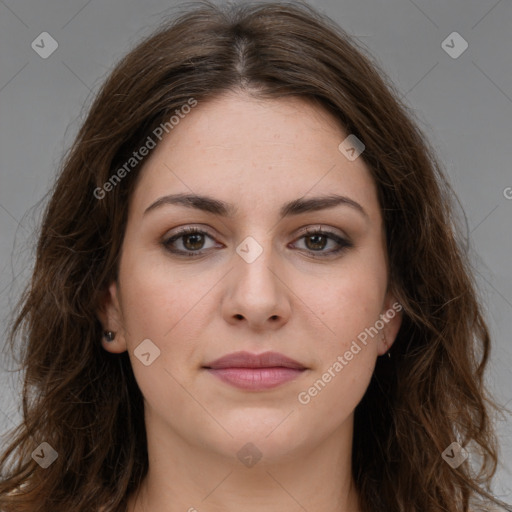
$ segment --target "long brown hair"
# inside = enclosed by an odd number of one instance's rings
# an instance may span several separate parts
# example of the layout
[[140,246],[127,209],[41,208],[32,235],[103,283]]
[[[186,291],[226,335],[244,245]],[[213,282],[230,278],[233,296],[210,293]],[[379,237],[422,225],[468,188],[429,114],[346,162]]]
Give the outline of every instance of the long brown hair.
[[[488,487],[497,465],[496,446],[483,379],[490,348],[489,333],[481,313],[468,264],[453,224],[452,193],[435,156],[408,107],[365,49],[330,20],[303,4],[278,2],[231,5],[222,8],[203,1],[165,23],[121,60],[101,88],[63,164],[43,217],[32,280],[23,295],[9,336],[12,347],[20,340],[24,371],[23,418],[1,460],[0,507],[1,511],[125,511],[128,495],[138,488],[148,469],[142,396],[134,378],[127,353],[112,355],[101,348],[102,327],[96,315],[103,291],[116,277],[129,201],[143,162],[135,165],[110,187],[104,185],[160,125],[192,98],[199,103],[227,91],[244,91],[260,98],[300,97],[314,101],[337,117],[346,131],[357,136],[366,146],[362,155],[376,182],[385,225],[390,268],[390,284],[403,307],[403,322],[389,359],[379,358],[370,386],[355,413],[353,473],[364,511],[466,512],[473,497],[492,498]],[[480,457],[477,469],[465,463],[454,469],[443,460],[442,453],[455,440]],[[44,470],[30,454],[44,441],[58,453],[57,459]]]

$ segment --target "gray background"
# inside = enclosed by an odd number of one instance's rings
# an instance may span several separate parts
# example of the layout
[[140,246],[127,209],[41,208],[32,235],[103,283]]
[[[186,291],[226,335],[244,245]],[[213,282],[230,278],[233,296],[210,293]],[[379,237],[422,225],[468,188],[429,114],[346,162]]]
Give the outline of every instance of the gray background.
[[[488,373],[489,384],[499,403],[512,406],[512,353],[510,341],[512,326],[512,240],[510,222],[512,210],[511,136],[512,132],[512,3],[505,0],[316,0],[312,4],[333,18],[346,30],[366,45],[415,111],[447,171],[467,216],[470,247],[479,288],[495,344]],[[41,210],[33,208],[48,190],[64,151],[71,143],[92,96],[115,62],[152,29],[175,2],[160,0],[130,1],[68,0],[0,0],[0,308],[2,330],[7,326],[7,316],[29,275]],[[19,421],[19,377],[7,371],[16,365],[4,356],[0,374],[0,432],[5,432]],[[496,495],[512,499],[512,417],[497,418],[503,458],[496,482]],[[60,46],[49,58],[43,60],[30,46],[42,32],[49,32]],[[469,43],[468,49],[454,60],[440,45],[455,30]]]

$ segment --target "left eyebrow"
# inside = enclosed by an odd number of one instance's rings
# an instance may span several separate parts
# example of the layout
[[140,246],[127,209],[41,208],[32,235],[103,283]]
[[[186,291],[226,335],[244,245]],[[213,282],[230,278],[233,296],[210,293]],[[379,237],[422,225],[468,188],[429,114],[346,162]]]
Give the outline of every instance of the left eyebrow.
[[[165,205],[179,205],[191,208],[197,209],[223,217],[233,217],[239,209],[232,204],[208,196],[193,194],[174,194],[161,197],[154,202],[144,211],[144,215],[149,212]],[[360,204],[348,197],[336,194],[330,194],[330,195],[307,198],[299,198],[286,203],[281,207],[279,215],[281,219],[288,217],[297,215],[308,212],[313,212],[333,208],[337,206],[348,206],[361,214],[367,219],[369,218],[368,214]]]

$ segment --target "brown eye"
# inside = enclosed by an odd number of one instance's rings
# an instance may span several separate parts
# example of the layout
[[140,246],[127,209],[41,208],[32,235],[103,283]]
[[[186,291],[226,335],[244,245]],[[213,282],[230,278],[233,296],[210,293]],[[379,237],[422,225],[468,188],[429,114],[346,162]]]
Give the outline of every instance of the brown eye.
[[187,250],[197,250],[201,249],[204,244],[204,235],[200,233],[195,233],[182,236],[183,244]]
[[[173,235],[162,243],[166,250],[174,254],[182,256],[201,256],[214,246],[204,248],[208,238],[214,241],[213,237],[206,232],[196,227],[189,227],[181,230],[177,233]],[[312,257],[319,258],[333,256],[353,246],[351,242],[342,238],[333,232],[319,229],[305,231],[298,240],[305,239],[305,248],[301,249],[309,253]],[[329,250],[324,250],[329,246],[329,242],[334,247]]]
[[[304,239],[305,241],[306,250],[311,253],[313,257],[328,257],[339,253],[353,246],[351,242],[341,237],[333,232],[320,229],[313,230],[306,230],[302,236],[298,240]],[[334,247],[332,250],[327,251],[325,250],[329,243],[330,241]]]
[[[204,248],[205,243],[207,238],[214,240],[208,233],[197,228],[192,227],[183,229],[163,242],[165,249],[176,254],[188,256],[195,256],[202,255],[204,251],[211,248]],[[176,245],[180,245],[183,247],[176,247]]]
[[328,239],[325,235],[321,235],[317,234],[315,235],[310,235],[305,237],[306,240],[310,242],[310,243],[306,242],[306,244],[310,250],[323,250],[327,244],[328,240]]

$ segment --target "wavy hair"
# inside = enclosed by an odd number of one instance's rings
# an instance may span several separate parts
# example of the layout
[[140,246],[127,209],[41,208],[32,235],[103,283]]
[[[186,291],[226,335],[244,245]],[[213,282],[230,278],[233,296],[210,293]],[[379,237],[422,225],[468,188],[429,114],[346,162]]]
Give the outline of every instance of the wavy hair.
[[[104,195],[98,193],[150,134],[193,97],[199,103],[229,91],[242,91],[259,98],[302,97],[333,114],[347,133],[355,134],[366,145],[362,156],[376,183],[385,226],[391,287],[403,307],[403,321],[389,358],[379,358],[368,390],[356,409],[352,470],[364,512],[467,512],[473,499],[494,500],[489,487],[497,465],[497,445],[490,414],[493,403],[484,388],[484,370],[489,357],[490,338],[475,289],[470,266],[455,223],[453,192],[412,111],[400,100],[401,96],[363,46],[327,17],[303,3],[262,2],[220,6],[200,1],[162,24],[120,60],[97,93],[72,146],[63,160],[42,220],[32,278],[15,310],[8,341],[13,350],[20,343],[24,382],[22,398],[23,417],[1,459],[0,510],[8,512],[126,511],[127,497],[139,487],[148,470],[143,400],[126,354],[112,355],[101,348],[102,327],[96,314],[103,293],[116,276],[129,204],[143,161],[138,163]],[[478,468],[465,462],[455,469],[443,460],[441,453],[455,440],[479,456]],[[60,456],[45,470],[30,456],[40,442],[48,442]]]

